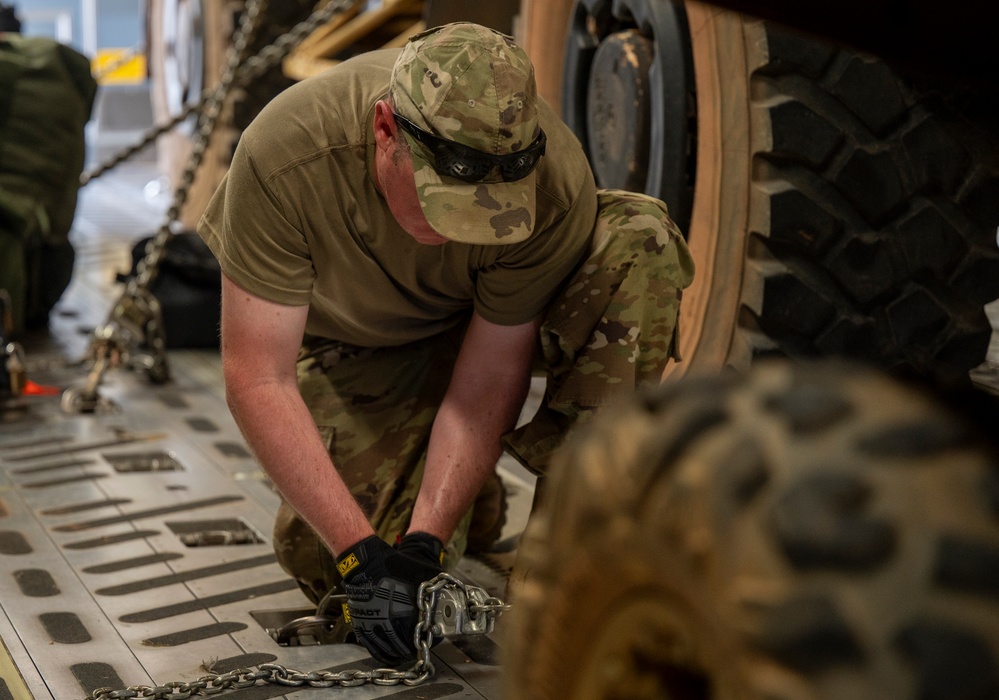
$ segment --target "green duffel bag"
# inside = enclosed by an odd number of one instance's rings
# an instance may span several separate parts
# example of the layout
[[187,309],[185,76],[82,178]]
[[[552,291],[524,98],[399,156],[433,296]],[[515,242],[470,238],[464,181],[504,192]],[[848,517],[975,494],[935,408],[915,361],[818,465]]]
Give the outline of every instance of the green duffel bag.
[[28,328],[46,326],[49,312],[70,282],[74,256],[68,237],[75,214],[80,177],[85,159],[84,127],[91,116],[97,89],[87,58],[73,49],[47,38],[0,34],[0,289],[7,289],[13,302],[14,335]]

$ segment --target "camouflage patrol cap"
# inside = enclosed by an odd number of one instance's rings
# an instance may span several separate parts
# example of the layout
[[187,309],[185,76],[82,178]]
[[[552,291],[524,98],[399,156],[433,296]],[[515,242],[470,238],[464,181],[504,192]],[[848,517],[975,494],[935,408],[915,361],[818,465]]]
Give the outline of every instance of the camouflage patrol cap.
[[[411,38],[394,64],[390,89],[395,111],[429,133],[495,155],[505,155],[527,148],[539,134],[534,73],[530,60],[512,38],[474,23],[456,23],[430,29]],[[400,128],[411,148],[417,193],[426,219],[438,234],[459,242],[478,244],[504,244],[520,242],[532,234],[535,218],[535,171],[518,181],[470,183],[440,175],[433,166],[432,157],[409,133]]]

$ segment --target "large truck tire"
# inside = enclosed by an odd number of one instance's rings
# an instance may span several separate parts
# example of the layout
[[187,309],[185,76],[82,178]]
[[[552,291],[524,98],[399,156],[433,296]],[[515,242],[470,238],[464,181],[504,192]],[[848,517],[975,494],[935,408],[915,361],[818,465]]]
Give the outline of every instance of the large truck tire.
[[992,425],[991,435],[934,396],[881,372],[852,365],[793,363],[783,358],[757,362],[747,373],[670,382],[600,416],[556,457],[550,483],[522,541],[523,584],[509,595],[514,607],[505,619],[506,695],[510,700],[643,698],[809,700],[981,699],[999,697],[999,447],[994,438],[995,410],[977,406],[982,425]]
[[[528,36],[545,37],[551,45],[566,45],[560,99],[562,115],[584,143],[601,185],[643,190],[666,201],[687,235],[698,273],[682,304],[681,371],[748,366],[753,357],[774,353],[801,359],[835,355],[875,361],[889,368],[933,375],[947,382],[966,382],[968,371],[984,361],[991,331],[983,306],[999,297],[999,253],[995,244],[999,217],[999,129],[995,120],[996,90],[976,83],[963,88],[959,75],[942,81],[897,70],[881,60],[707,4],[664,0],[562,0],[545,10],[553,25],[532,27]],[[550,75],[551,50],[533,55],[541,77]],[[633,164],[651,169],[635,174]]]

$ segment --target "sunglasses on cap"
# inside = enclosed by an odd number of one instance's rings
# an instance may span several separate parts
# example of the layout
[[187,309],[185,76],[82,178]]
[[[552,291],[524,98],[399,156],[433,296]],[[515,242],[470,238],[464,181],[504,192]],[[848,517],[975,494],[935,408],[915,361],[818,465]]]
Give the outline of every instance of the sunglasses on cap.
[[[440,138],[422,129],[406,118],[394,112],[395,121],[418,141],[427,148],[434,157],[434,168],[440,175],[454,178],[468,183],[487,182],[512,182],[524,178],[534,170],[541,157],[545,154],[546,136],[542,129],[532,145],[524,149],[510,154],[499,156],[487,153],[454,141]],[[495,168],[499,168],[500,178],[485,179]]]

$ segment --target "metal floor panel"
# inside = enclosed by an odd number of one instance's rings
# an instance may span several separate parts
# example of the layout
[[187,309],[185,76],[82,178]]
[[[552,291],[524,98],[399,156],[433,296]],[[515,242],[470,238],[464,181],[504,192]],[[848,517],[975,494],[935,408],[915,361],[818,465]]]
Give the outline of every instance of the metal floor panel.
[[[253,616],[260,611],[306,610],[311,604],[276,563],[269,537],[279,498],[247,448],[225,405],[217,351],[170,351],[172,381],[160,387],[125,369],[107,372],[100,393],[118,408],[118,412],[71,416],[60,409],[59,396],[21,398],[5,404],[0,417],[0,700],[80,698],[100,686],[159,685],[272,661],[302,671],[376,668],[377,664],[357,645],[280,647]],[[114,276],[129,264],[132,242],[156,229],[162,206],[141,199],[142,186],[156,175],[149,167],[140,165],[84,188],[73,237],[78,256],[73,282],[53,314],[49,334],[27,340],[29,380],[61,389],[84,382],[86,368],[70,364],[86,351],[90,330],[102,323],[119,289]],[[502,618],[493,636],[441,642],[434,650],[435,678],[419,688],[369,686],[336,690],[342,697],[500,698],[498,647]],[[534,484],[514,463],[506,463],[502,471],[512,501],[505,535],[516,535],[527,520]],[[502,596],[507,564],[463,560],[457,575]],[[251,542],[244,544],[189,546],[190,529],[235,528]],[[224,694],[255,700],[286,695],[304,698],[322,691],[258,685]]]
[[[31,406],[14,422],[0,424],[0,498],[4,515],[0,520],[0,575],[4,592],[0,602],[6,623],[0,632],[33,698],[75,698],[94,690],[83,683],[102,678],[111,686],[197,680],[218,661],[271,660],[302,670],[375,666],[357,645],[280,648],[253,618],[253,611],[307,608],[309,603],[274,561],[269,532],[277,499],[250,455],[231,448],[244,445],[220,398],[204,391],[152,386],[130,373],[112,372],[102,393],[122,408],[119,414],[71,417],[60,414],[57,398],[21,400]],[[448,642],[437,648],[440,671],[430,686],[477,697],[495,697],[484,685],[496,684],[497,666],[476,664]],[[180,539],[185,522],[238,520],[258,537],[257,544],[187,547]],[[168,453],[181,468],[171,471],[121,473],[112,466],[116,458],[145,452]],[[399,687],[354,691],[367,698],[399,693]],[[446,668],[445,657],[483,688],[476,688]],[[135,442],[110,444],[124,435]],[[180,396],[187,406],[176,407]]]

